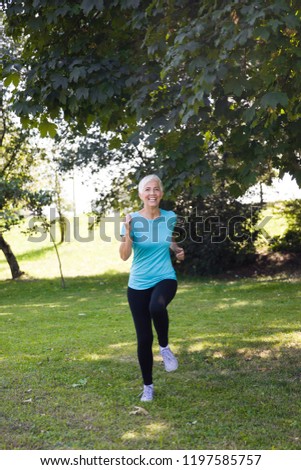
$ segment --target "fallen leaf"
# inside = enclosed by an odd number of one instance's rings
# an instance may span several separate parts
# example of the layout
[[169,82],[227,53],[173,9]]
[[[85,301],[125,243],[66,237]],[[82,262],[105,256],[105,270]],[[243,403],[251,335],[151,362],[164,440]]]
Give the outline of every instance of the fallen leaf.
[[128,414],[132,415],[149,415],[148,411],[141,407],[136,406],[134,407],[135,409]]
[[77,382],[79,383],[76,383],[72,384],[72,387],[82,387],[86,385],[87,383],[87,379],[85,378],[83,379],[81,379]]
[[28,398],[30,399],[23,400],[23,403],[32,403],[33,399],[32,398]]

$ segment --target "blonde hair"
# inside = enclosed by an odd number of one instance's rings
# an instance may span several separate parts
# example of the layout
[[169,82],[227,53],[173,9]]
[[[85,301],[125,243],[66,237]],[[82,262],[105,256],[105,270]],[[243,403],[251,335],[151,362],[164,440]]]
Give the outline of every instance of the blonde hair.
[[161,180],[157,175],[153,174],[152,175],[148,175],[143,178],[142,179],[139,183],[138,188],[139,193],[142,193],[143,190],[146,185],[152,180],[156,180],[158,183],[161,191],[163,192],[163,185]]

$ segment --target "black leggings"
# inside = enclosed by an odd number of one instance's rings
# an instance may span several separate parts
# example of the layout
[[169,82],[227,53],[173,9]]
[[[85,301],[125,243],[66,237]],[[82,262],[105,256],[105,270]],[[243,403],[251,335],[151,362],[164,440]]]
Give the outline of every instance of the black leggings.
[[176,294],[177,288],[177,281],[172,279],[166,279],[161,281],[153,287],[145,290],[138,290],[128,287],[128,300],[135,326],[137,336],[138,348],[138,358],[142,374],[144,384],[148,385],[152,383],[152,374],[153,360],[152,345],[153,341],[152,320],[154,324],[160,346],[165,348],[168,344],[168,328],[169,324],[168,313],[166,308]]

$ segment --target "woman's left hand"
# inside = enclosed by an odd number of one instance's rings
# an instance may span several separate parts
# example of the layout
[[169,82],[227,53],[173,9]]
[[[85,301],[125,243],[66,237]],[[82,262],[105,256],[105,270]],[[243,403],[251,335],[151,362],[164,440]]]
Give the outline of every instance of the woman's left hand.
[[178,261],[184,261],[185,257],[185,253],[183,248],[177,246],[175,250],[175,255]]

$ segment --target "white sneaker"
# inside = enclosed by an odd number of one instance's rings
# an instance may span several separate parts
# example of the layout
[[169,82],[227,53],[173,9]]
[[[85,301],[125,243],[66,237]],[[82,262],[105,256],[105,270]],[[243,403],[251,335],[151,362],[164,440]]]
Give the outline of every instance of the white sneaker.
[[141,401],[145,402],[147,401],[151,401],[153,400],[154,390],[153,384],[149,385],[144,385],[144,389],[142,393]]
[[166,371],[169,372],[176,370],[178,367],[178,362],[176,358],[168,346],[164,348],[160,347],[160,352],[163,359],[164,364],[165,368]]

